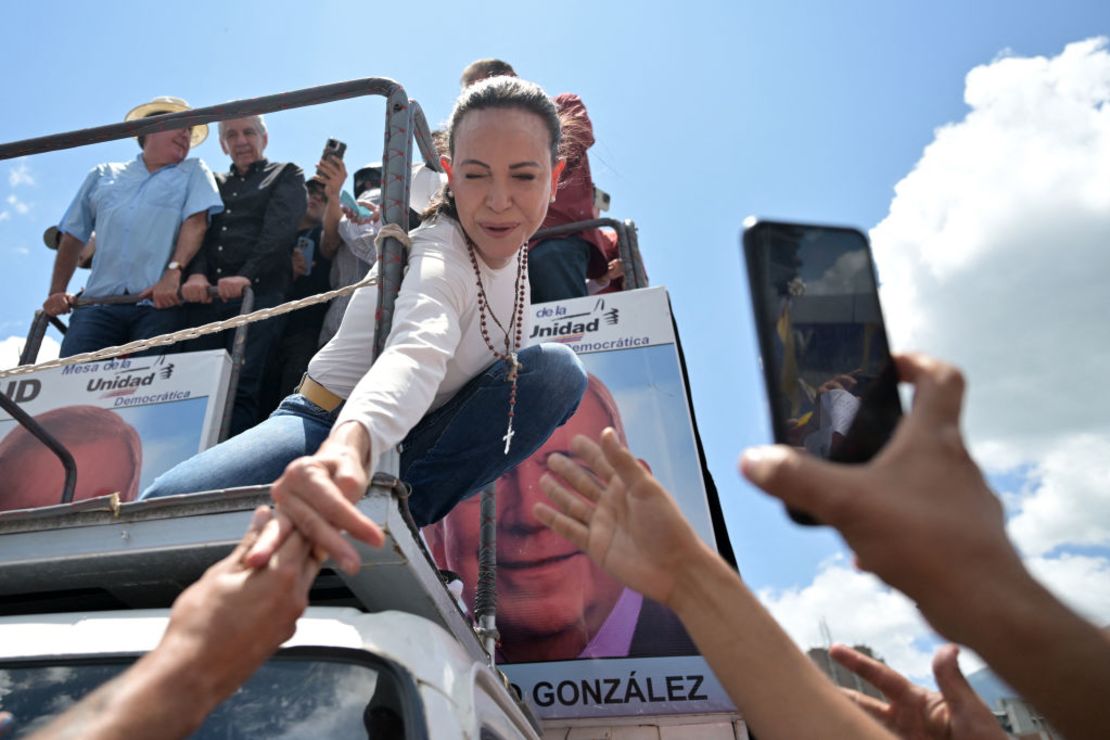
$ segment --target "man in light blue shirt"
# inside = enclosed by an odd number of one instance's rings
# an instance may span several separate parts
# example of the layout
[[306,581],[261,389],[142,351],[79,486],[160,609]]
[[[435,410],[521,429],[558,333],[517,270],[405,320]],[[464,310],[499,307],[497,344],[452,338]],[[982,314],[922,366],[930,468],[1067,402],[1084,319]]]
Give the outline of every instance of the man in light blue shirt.
[[[174,331],[184,326],[184,313],[178,293],[182,270],[199,250],[211,216],[224,209],[212,172],[200,159],[186,159],[190,148],[202,142],[207,134],[207,125],[148,134],[138,139],[143,152],[131,162],[102,164],[92,168],[59,225],[62,236],[55,262],[49,295],[42,307],[51,316],[69,312],[76,298],[66,291],[82,247],[95,230],[97,246],[83,298],[130,295],[142,297],[137,303],[76,307],[59,354],[64,357]],[[182,99],[162,97],[131,110],[125,120],[190,110]]]

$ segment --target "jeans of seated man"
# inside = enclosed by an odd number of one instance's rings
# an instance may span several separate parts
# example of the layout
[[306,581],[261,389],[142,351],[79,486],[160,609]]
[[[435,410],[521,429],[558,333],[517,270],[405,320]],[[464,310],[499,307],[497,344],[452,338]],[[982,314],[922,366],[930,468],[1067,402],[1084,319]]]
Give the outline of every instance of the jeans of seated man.
[[531,289],[531,302],[535,304],[584,296],[588,294],[587,285],[587,275],[592,247],[590,243],[578,236],[568,236],[541,241],[530,248],[528,256],[529,266],[529,282]]
[[[92,305],[77,308],[72,312],[60,351],[60,357],[65,357],[119,345],[176,331],[185,326],[185,313],[182,307],[159,309],[145,301],[140,304]],[[169,345],[153,348],[133,355],[144,356],[176,353],[179,345]]]
[[[586,373],[574,352],[561,344],[540,344],[521,350],[517,401],[511,449],[505,452],[510,384],[507,380],[505,362],[497,361],[463,387],[441,407],[427,414],[401,443],[401,478],[413,488],[407,504],[418,527],[440,520],[457,504],[533,454],[575,411],[586,387]],[[339,407],[329,413],[297,393],[285,399],[274,414],[251,430],[203,452],[158,477],[140,499],[274,482],[293,459],[315,453],[327,436],[339,414]]]
[[[280,335],[281,323],[274,318],[249,324],[241,371],[235,396],[229,435],[233,437],[258,423],[259,394],[266,363],[270,356],[272,347]],[[188,304],[188,325],[193,326],[225,320],[240,314],[242,303],[241,299],[224,302],[214,298],[210,304]],[[232,352],[235,330],[228,330],[217,334],[204,336],[186,343],[182,351],[222,349]],[[280,305],[284,298],[284,292],[279,290],[255,292],[253,310]]]

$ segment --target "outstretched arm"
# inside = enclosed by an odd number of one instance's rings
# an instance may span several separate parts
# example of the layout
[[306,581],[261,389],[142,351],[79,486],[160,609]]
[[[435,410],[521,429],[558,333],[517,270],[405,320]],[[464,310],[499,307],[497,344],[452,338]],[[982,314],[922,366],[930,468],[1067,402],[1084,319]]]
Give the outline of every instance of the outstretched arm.
[[932,625],[945,637],[973,648],[1006,681],[1030,701],[1069,739],[1110,737],[1110,711],[1104,699],[1110,687],[1110,644],[1098,629],[1068,609],[1032,577],[1006,535],[1003,509],[965,448],[958,424],[965,382],[956,368],[918,354],[897,357],[900,378],[917,386],[913,411],[905,418],[884,450],[867,466],[851,466],[828,463],[781,446],[747,451],[741,470],[754,483],[791,506],[810,513],[839,530],[856,554],[857,563],[912,598]]
[[1006,740],[1007,736],[990,709],[969,685],[957,664],[958,648],[954,643],[940,647],[934,658],[933,669],[939,691],[931,691],[914,684],[892,668],[845,645],[833,645],[829,653],[837,662],[873,685],[886,697],[886,702],[850,689],[844,691],[862,708],[900,737],[942,740]]
[[77,737],[94,740],[141,737],[184,737],[200,726],[208,714],[247,679],[295,631],[295,623],[307,604],[307,594],[319,567],[304,538],[291,535],[263,569],[250,569],[240,561],[270,516],[269,510],[261,506],[255,513],[249,531],[231,555],[209,568],[200,580],[184,591],[174,604],[166,632],[158,646],[113,681],[106,683],[33,736],[38,740]]
[[[582,436],[576,437],[571,448],[589,466],[589,470],[558,454],[549,457],[549,468],[569,485],[570,489],[548,474],[540,483],[558,508],[537,504],[534,512],[539,519],[572,542],[624,584],[668,606],[677,614],[727,692],[761,738],[887,738],[891,736],[840,693],[799,650],[728,565],[697,537],[672,498],[619,441],[612,428],[604,431],[600,446]],[[783,711],[784,701],[804,707],[806,711]]]

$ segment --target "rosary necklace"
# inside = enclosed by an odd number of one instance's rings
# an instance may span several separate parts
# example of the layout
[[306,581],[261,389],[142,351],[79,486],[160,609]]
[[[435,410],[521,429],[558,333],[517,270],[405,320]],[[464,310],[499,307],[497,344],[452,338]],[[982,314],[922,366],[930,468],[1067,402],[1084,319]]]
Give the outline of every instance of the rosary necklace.
[[[518,359],[518,352],[522,343],[524,306],[526,301],[527,279],[527,262],[528,248],[526,243],[517,252],[518,260],[517,273],[514,288],[514,303],[508,327],[504,326],[493,312],[485,292],[476,254],[477,248],[473,241],[467,236],[468,253],[475,273],[478,291],[479,327],[486,346],[497,359],[505,361],[508,366],[507,379],[511,384],[509,403],[507,432],[502,438],[505,442],[504,455],[509,454],[514,433],[513,426],[517,396],[517,387],[518,375],[523,366]],[[504,335],[504,351],[499,351],[494,345],[490,338],[486,320],[487,312]]]

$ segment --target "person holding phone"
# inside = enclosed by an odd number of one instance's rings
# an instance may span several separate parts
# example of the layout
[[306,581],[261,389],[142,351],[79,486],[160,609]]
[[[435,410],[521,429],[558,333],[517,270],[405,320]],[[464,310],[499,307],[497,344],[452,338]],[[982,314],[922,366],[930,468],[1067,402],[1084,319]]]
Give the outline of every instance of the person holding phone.
[[[299,226],[308,206],[303,171],[293,163],[270,162],[263,156],[269,139],[262,115],[219,122],[220,147],[232,159],[229,171],[215,176],[225,210],[213,218],[200,251],[187,267],[188,278],[180,291],[189,303],[189,324],[195,326],[226,319],[240,314],[244,287],[250,286],[254,294],[254,310],[280,305],[292,281],[292,254],[297,242]],[[257,422],[260,389],[267,359],[281,332],[281,322],[271,320],[254,323],[249,330],[234,403],[230,435],[237,435]],[[234,332],[230,330],[192,340],[184,346],[186,350],[232,349]],[[213,301],[208,292],[213,285],[218,291],[218,299]]]
[[456,504],[531,455],[574,412],[586,388],[586,374],[574,352],[562,344],[523,345],[531,315],[527,286],[527,241],[543,221],[563,164],[558,152],[563,131],[555,107],[539,85],[516,79],[496,79],[466,89],[457,101],[451,117],[448,154],[441,159],[450,185],[430,209],[424,224],[412,233],[408,267],[397,299],[390,336],[380,357],[371,365],[378,287],[369,285],[354,294],[337,335],[313,358],[298,393],[287,398],[270,418],[254,428],[179,465],[157,479],[142,498],[270,483],[278,514],[247,557],[250,564],[261,567],[294,527],[350,573],[361,567],[357,551],[342,535],[343,531],[371,545],[382,542],[382,531],[352,505],[364,494],[380,455],[401,443],[400,477],[413,488],[407,504],[418,527],[439,520]]
[[[376,168],[364,167],[355,173],[355,195],[371,215],[365,219],[344,205],[347,194],[342,189],[347,179],[347,170],[343,159],[338,157],[325,157],[318,163],[314,180],[323,184],[329,200],[323,223],[324,235],[321,245],[322,252],[333,261],[329,278],[332,289],[354,284],[363,278],[376,260],[375,238],[381,226],[380,213],[373,199],[380,201],[380,165]],[[337,332],[351,296],[340,296],[329,303],[319,335],[319,345],[326,344]]]
[[[895,355],[899,380],[916,385],[914,408],[897,426],[893,438],[868,464],[848,465],[825,461],[783,445],[747,450],[740,470],[753,483],[796,509],[836,528],[854,550],[858,566],[873,573],[914,600],[930,624],[945,637],[974,649],[1004,680],[1031,702],[1069,739],[1110,737],[1110,713],[1105,710],[1105,693],[1110,684],[1110,640],[1102,631],[1074,613],[1033,579],[1006,534],[1002,507],[964,446],[959,427],[964,382],[955,367],[921,355]],[[863,722],[862,710],[850,704],[800,651],[726,563],[699,540],[668,494],[619,442],[612,430],[604,431],[600,446],[581,436],[572,446],[584,467],[559,454],[549,457],[550,475],[540,481],[555,505],[537,504],[536,517],[582,549],[629,586],[673,608],[730,695],[760,737],[877,737],[881,729]],[[787,697],[807,712],[781,712],[781,702]]]

